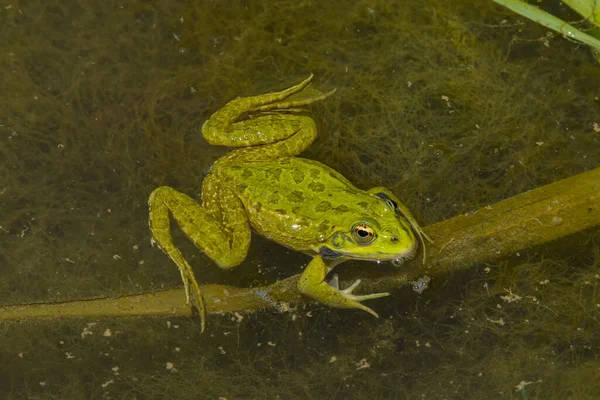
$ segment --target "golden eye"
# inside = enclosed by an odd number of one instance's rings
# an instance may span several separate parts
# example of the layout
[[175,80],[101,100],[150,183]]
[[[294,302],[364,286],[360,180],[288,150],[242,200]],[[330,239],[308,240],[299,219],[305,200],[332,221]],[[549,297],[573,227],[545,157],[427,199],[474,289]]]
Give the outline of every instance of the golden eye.
[[368,225],[364,223],[358,223],[353,226],[352,231],[352,237],[357,243],[362,245],[369,244],[374,240],[375,234],[373,228]]

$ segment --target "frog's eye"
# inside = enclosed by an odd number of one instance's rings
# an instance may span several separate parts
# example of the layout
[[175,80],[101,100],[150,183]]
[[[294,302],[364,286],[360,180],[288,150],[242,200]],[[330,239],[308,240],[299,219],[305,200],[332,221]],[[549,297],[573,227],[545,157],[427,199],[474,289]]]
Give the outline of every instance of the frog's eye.
[[370,244],[374,240],[375,236],[374,231],[372,227],[364,223],[358,223],[353,226],[352,231],[352,236],[355,241],[359,244],[363,245]]

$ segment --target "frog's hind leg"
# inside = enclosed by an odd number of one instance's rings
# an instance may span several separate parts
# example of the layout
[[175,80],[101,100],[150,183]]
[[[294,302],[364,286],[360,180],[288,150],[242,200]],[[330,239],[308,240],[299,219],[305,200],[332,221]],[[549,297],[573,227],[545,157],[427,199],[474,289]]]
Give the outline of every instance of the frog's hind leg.
[[203,207],[190,197],[167,186],[163,186],[154,190],[149,198],[149,222],[152,235],[152,241],[172,259],[180,270],[185,289],[187,302],[192,301],[198,309],[201,318],[202,330],[204,332],[206,311],[202,294],[191,267],[173,242],[170,232],[170,214],[172,214],[182,231],[200,250],[204,252],[222,268],[230,268],[238,265],[246,256],[250,242],[250,228],[242,206],[237,208],[231,204],[240,201],[236,198],[232,198],[233,194],[225,196],[227,210],[232,210],[223,224],[207,209]]
[[215,162],[213,168],[220,164],[232,164],[238,162],[244,162],[260,160],[270,160],[282,157],[291,157],[300,153],[310,146],[317,137],[317,128],[315,122],[311,117],[302,115],[292,115],[281,114],[267,116],[262,118],[270,117],[273,121],[277,120],[285,129],[295,128],[288,138],[259,146],[254,146],[235,149]]
[[313,75],[299,84],[282,91],[254,96],[236,98],[212,115],[202,126],[202,134],[210,144],[234,147],[244,147],[272,143],[288,138],[304,127],[304,119],[310,117],[297,115],[297,113],[306,113],[308,105],[326,98],[333,94],[335,90],[325,93],[308,88]]

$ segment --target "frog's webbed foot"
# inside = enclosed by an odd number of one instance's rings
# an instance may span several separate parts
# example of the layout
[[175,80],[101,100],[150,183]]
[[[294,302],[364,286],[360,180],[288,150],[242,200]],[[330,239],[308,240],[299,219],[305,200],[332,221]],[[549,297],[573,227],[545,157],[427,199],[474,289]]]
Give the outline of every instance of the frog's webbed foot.
[[376,293],[364,295],[355,295],[351,293],[358,287],[361,282],[361,279],[357,279],[354,283],[347,288],[342,290],[339,289],[339,279],[337,274],[334,274],[333,278],[330,280],[329,284],[333,289],[338,291],[340,295],[353,305],[352,309],[353,308],[358,308],[370,313],[374,316],[378,318],[378,314],[370,308],[363,305],[360,302],[367,300],[379,298],[388,296],[391,294],[387,292]]
[[300,83],[282,91],[261,95],[256,97],[262,99],[262,103],[249,109],[248,112],[252,113],[287,112],[291,113],[300,112],[306,112],[306,106],[316,102],[321,101],[329,97],[335,93],[337,88],[325,93],[309,86],[313,77],[312,73],[309,77]]
[[[180,272],[184,286],[186,300],[186,304],[193,306],[197,309],[201,322],[201,332],[205,331],[206,310],[205,303],[198,283],[196,280],[192,269],[181,253],[174,245],[170,246],[168,242],[159,243],[153,238],[151,241],[152,245],[156,245],[172,259],[176,264]],[[160,237],[160,233],[158,234],[154,230],[153,235]]]
[[309,264],[302,275],[298,284],[298,288],[302,293],[331,307],[340,308],[353,308],[360,309],[378,317],[378,314],[370,308],[360,303],[363,301],[388,296],[390,293],[376,293],[364,295],[354,295],[353,291],[357,288],[361,281],[360,279],[356,281],[349,287],[343,290],[339,290],[339,282],[336,274],[329,284],[325,280],[328,271],[328,267],[320,256],[316,256]]
[[[183,257],[181,257],[184,267],[179,267],[184,285],[186,300],[186,304],[192,305],[196,308],[201,319],[201,332],[204,332],[205,328],[206,310],[205,304],[202,293],[193,273],[191,267]],[[177,263],[178,267],[181,264]]]

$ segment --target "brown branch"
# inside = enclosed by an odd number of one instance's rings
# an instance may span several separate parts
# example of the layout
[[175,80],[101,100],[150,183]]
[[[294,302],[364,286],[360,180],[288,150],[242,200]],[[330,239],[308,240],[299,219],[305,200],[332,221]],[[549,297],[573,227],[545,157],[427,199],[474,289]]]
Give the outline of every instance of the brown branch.
[[[428,246],[428,263],[422,267],[417,259],[399,270],[382,275],[382,270],[376,274],[373,270],[360,267],[342,271],[346,280],[360,276],[363,281],[361,288],[371,291],[389,291],[425,273],[434,276],[470,267],[474,264],[501,258],[521,250],[549,242],[585,229],[600,225],[600,168],[532,190],[466,215],[460,215],[449,220],[424,228],[437,244]],[[18,320],[32,318],[95,317],[105,316],[192,315],[192,310],[185,304],[184,289],[172,289],[120,297],[72,301],[44,304],[9,305],[0,307],[0,320]],[[208,313],[247,311],[268,307],[281,307],[285,304],[303,301],[296,287],[299,274],[267,286],[258,288],[237,288],[220,285],[206,285],[202,287]]]

